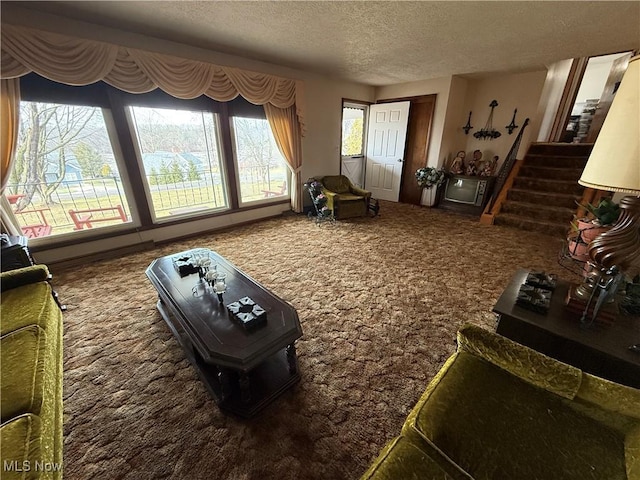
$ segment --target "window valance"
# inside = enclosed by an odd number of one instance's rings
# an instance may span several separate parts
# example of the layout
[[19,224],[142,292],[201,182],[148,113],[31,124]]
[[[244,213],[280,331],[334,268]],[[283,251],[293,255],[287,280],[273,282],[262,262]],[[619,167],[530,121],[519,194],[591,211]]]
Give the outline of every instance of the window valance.
[[218,101],[229,101],[240,95],[252,103],[259,105],[269,104],[282,109],[295,105],[299,123],[303,126],[302,97],[302,82],[262,73],[254,72],[156,53],[97,41],[82,39],[20,26],[3,24],[1,34],[1,79],[15,78],[34,72],[53,81],[70,85],[87,85],[101,80],[117,88],[130,93],[145,93],[158,88],[178,98],[189,99],[204,95]]

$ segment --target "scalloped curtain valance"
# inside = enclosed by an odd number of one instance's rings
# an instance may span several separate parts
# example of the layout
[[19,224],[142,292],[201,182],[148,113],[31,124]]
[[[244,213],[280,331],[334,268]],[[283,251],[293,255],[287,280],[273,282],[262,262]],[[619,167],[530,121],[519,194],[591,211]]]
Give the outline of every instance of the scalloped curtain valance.
[[282,109],[295,105],[299,123],[303,127],[302,94],[302,82],[281,77],[156,53],[97,41],[78,38],[15,25],[3,24],[1,34],[1,79],[17,78],[33,72],[56,82],[77,86],[90,84],[101,80],[117,88],[130,93],[146,93],[158,88],[177,98],[190,99],[205,95],[217,101],[229,101],[240,95],[250,102],[259,105],[269,104]]

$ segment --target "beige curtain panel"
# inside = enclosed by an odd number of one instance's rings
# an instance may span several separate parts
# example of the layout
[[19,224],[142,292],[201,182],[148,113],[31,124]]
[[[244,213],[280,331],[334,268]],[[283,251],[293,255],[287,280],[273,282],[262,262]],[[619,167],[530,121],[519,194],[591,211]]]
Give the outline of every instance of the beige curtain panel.
[[[20,92],[19,79],[10,79],[8,80],[0,80],[0,120],[1,126],[0,131],[1,147],[0,182],[1,180],[0,194],[3,193],[11,171],[17,143],[19,120]],[[9,203],[4,195],[0,195],[0,221],[2,224],[3,231],[13,235],[20,235],[21,231],[14,216]]]
[[300,135],[294,107],[286,109],[275,108],[269,104],[264,105],[265,112],[278,147],[290,168],[292,175],[292,185],[290,186],[291,204],[293,210],[299,213],[303,211],[303,203],[301,187],[302,183],[301,173],[302,161],[301,146],[299,141]]
[[19,120],[20,92],[19,79],[10,79],[8,80],[0,80],[0,121],[3,125],[0,129],[1,145],[1,160],[0,171],[1,179],[0,193],[4,192],[5,187],[10,173],[17,143]]
[[[279,124],[280,132],[273,131],[281,150],[292,170],[294,177],[291,193],[294,211],[302,211],[302,196],[300,191],[301,137],[304,133],[302,91],[302,82],[257,72],[253,72],[155,53],[101,42],[82,39],[15,25],[2,25],[0,59],[1,63],[0,79],[15,79],[32,72],[56,82],[77,86],[90,84],[101,80],[117,88],[130,93],[145,93],[159,88],[177,98],[190,99],[205,95],[217,101],[229,101],[240,95],[252,103],[270,108],[267,114],[273,129],[274,123]],[[281,117],[287,119],[275,122],[270,119]],[[278,108],[284,112],[277,114]]]

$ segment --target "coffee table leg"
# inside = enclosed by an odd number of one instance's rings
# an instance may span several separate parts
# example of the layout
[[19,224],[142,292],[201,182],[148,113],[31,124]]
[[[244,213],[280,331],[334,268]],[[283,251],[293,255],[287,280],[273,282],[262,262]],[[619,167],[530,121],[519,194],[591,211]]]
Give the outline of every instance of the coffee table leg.
[[297,373],[297,364],[296,349],[293,343],[286,347],[286,355],[289,367],[289,373],[292,375]]
[[220,401],[224,401],[228,396],[229,393],[228,388],[228,376],[222,368],[218,367],[218,371],[217,375],[218,379],[220,385],[221,397]]
[[250,384],[249,378],[246,372],[242,372],[239,376],[239,384],[241,396],[241,401],[244,403],[248,403],[251,401]]

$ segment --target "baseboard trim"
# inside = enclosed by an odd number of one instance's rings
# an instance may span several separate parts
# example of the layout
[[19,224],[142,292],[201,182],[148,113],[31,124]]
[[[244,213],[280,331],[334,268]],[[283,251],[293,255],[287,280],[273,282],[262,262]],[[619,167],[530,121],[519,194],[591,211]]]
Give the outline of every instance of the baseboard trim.
[[56,262],[52,262],[47,265],[51,271],[60,270],[65,270],[97,261],[108,260],[119,258],[126,255],[154,249],[157,245],[152,241],[147,241],[114,249],[102,251],[82,256]]

